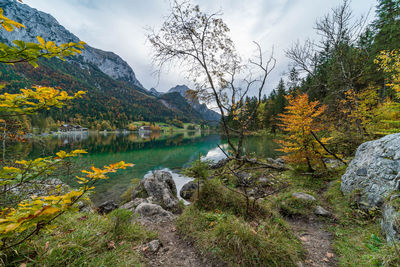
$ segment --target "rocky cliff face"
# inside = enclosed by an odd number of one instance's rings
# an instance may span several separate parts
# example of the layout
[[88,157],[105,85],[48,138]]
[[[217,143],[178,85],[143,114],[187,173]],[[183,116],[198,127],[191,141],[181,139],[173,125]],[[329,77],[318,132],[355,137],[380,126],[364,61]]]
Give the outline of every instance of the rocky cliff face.
[[[6,16],[25,25],[25,29],[16,30],[12,32],[0,31],[0,37],[9,42],[16,39],[28,42],[37,42],[36,36],[41,36],[47,41],[53,41],[57,43],[78,42],[79,38],[60,25],[56,19],[50,15],[32,8],[25,4],[21,4],[15,0],[0,0],[0,8],[3,9]],[[114,79],[127,82],[139,87],[144,88],[137,79],[133,70],[124,60],[114,53],[100,50],[87,45],[81,56],[69,59],[71,61],[80,61],[81,64],[91,64],[96,66],[104,73]]]
[[192,106],[192,108],[200,114],[204,120],[211,122],[215,122],[216,123],[220,121],[221,115],[218,113],[214,111],[209,109],[206,104],[202,104],[197,100],[191,101],[187,99],[186,98],[186,92],[190,89],[185,85],[177,85],[169,90],[167,93],[178,93],[183,97],[185,98],[188,103]]
[[154,88],[151,88],[149,91],[150,94],[154,96],[159,97],[163,94],[159,92]]

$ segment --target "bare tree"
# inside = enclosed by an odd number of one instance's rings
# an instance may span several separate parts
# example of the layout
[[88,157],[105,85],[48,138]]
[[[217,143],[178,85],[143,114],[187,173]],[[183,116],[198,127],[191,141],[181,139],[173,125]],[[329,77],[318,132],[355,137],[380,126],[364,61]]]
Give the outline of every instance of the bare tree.
[[[201,11],[198,5],[194,6],[189,2],[178,3],[174,1],[171,7],[171,13],[166,19],[159,30],[150,29],[147,37],[154,49],[153,62],[162,70],[164,65],[170,63],[180,64],[187,74],[195,83],[196,88],[188,92],[188,97],[198,99],[216,104],[221,114],[222,126],[228,143],[236,158],[241,158],[244,135],[249,124],[256,117],[256,112],[261,102],[262,93],[265,87],[267,78],[277,63],[272,54],[265,60],[260,44],[256,43],[257,55],[246,63],[238,56],[233,42],[229,35],[229,27],[222,21],[220,12],[208,14]],[[249,110],[245,102],[245,97],[251,92],[256,92],[258,101],[256,109]],[[240,126],[236,127],[229,126],[226,115],[232,115]],[[232,140],[233,136],[237,136],[239,141],[236,145]]]
[[[366,26],[368,15],[354,18],[350,5],[350,0],[344,0],[340,6],[332,9],[330,13],[317,20],[314,28],[317,34],[321,37],[319,41],[307,40],[303,44],[296,42],[291,48],[286,51],[286,56],[292,60],[293,65],[297,70],[306,74],[314,78],[318,71],[318,67],[323,62],[324,57],[332,59],[335,63],[335,71],[338,75],[332,77],[336,78],[346,85],[342,90],[347,90],[353,87],[356,80],[360,78],[363,73],[365,64],[367,64],[367,60],[361,61],[353,61],[354,57],[351,53],[367,53],[365,50],[356,49],[361,36],[364,32]],[[326,84],[317,84],[318,87]],[[364,57],[369,57],[365,54]]]

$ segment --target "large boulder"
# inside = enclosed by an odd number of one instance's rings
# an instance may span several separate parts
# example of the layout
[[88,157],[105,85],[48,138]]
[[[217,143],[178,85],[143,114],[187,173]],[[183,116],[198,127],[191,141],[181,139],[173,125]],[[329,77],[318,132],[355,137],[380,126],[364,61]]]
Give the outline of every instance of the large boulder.
[[172,176],[169,172],[163,171],[156,171],[153,173],[145,177],[134,191],[132,195],[132,199],[134,200],[138,198],[146,199],[151,198],[152,202],[159,205],[165,209],[174,212],[180,212],[179,201],[177,197],[177,191],[175,183]]
[[366,209],[382,208],[382,223],[381,221],[382,230],[389,242],[396,240],[400,240],[400,216],[399,207],[393,204],[396,193],[400,190],[400,133],[386,136],[377,140],[364,143],[358,148],[355,157],[351,162],[341,180],[341,190],[346,195],[353,195],[359,204]]
[[400,133],[386,136],[377,140],[364,143],[360,145],[353,160],[351,162],[341,180],[341,190],[345,195],[356,193],[359,197],[359,202],[369,208],[380,207],[383,203],[385,198],[391,193],[400,189]]

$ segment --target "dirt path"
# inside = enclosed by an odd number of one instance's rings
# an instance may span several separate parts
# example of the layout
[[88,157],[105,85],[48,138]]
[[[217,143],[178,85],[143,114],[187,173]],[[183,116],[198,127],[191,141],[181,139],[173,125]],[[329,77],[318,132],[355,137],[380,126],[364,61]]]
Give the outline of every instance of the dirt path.
[[182,239],[177,232],[173,222],[160,224],[151,226],[150,229],[158,232],[158,236],[162,246],[157,252],[144,252],[145,257],[149,258],[148,266],[184,267],[197,267],[220,266],[224,266],[223,264],[209,257],[202,255],[200,255],[191,243]]
[[331,233],[323,229],[325,224],[317,219],[319,218],[311,218],[307,220],[303,219],[295,219],[288,219],[289,224],[291,225],[292,229],[295,234],[301,241],[306,251],[306,258],[304,263],[298,264],[299,266],[318,267],[326,267],[337,266],[336,256],[333,251],[331,244],[333,238]]

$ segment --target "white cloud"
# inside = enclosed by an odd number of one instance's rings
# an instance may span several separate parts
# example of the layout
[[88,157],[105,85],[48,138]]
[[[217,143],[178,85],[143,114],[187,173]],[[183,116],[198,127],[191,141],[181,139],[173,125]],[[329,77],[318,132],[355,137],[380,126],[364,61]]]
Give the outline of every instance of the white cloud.
[[[65,27],[80,38],[92,46],[101,49],[115,52],[131,65],[135,72],[137,77],[146,88],[155,87],[161,91],[165,91],[177,84],[190,84],[178,68],[162,74],[157,86],[157,78],[152,74],[154,70],[151,64],[151,48],[146,40],[144,27],[149,26],[159,27],[169,10],[169,0],[112,0],[24,0],[25,3],[40,10],[51,14]],[[326,14],[329,10],[343,2],[338,0],[235,0],[197,0],[201,8],[210,11],[222,10],[224,19],[230,28],[232,37],[240,54],[245,57],[249,56],[253,51],[252,40],[260,43],[264,49],[269,50],[274,46],[275,56],[278,62],[277,66],[270,79],[268,91],[275,87],[282,73],[287,70],[288,61],[284,55],[284,50],[290,47],[291,43],[299,39],[303,40],[310,36],[315,36],[313,25],[316,19]],[[376,5],[376,0],[353,0],[351,4],[355,16],[365,13]]]

